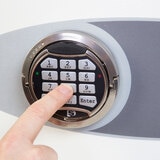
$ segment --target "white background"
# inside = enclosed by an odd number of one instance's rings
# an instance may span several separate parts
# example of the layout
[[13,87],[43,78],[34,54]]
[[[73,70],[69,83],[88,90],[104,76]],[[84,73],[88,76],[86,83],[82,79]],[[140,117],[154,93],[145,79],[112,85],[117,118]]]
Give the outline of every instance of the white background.
[[[78,0],[25,0],[0,0],[0,34],[24,27],[40,24],[67,20],[79,19],[102,18],[118,18],[122,17],[129,18],[160,18],[160,7],[159,0],[109,0]],[[44,127],[37,139],[35,143],[46,144],[56,149],[59,155],[59,160],[104,160],[136,160],[160,160],[159,152],[160,144],[160,139],[147,139],[143,138],[123,137],[108,135],[104,136],[100,135],[94,135],[70,132],[53,128],[48,127]],[[0,112],[0,138],[14,122],[17,118],[2,112]],[[4,94],[3,96],[8,96]]]
[[0,33],[12,30],[26,26],[30,26],[43,23],[60,21],[67,20],[75,19],[102,18],[135,17],[139,17],[144,18],[144,17],[151,18],[160,18],[160,9],[159,0],[0,0]]

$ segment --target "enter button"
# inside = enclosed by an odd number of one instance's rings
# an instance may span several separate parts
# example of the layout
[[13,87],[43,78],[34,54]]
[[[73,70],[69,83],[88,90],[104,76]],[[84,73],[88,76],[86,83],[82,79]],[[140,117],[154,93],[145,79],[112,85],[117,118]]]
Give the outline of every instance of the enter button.
[[79,96],[79,104],[84,106],[91,107],[92,108],[96,106],[97,102],[97,100],[95,96]]

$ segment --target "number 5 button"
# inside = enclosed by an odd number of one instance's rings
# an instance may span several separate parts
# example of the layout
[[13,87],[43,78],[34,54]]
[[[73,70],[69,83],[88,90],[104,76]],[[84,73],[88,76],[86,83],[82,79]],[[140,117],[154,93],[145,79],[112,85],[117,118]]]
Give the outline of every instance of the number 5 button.
[[69,72],[61,71],[60,74],[60,79],[63,81],[76,81],[76,72]]

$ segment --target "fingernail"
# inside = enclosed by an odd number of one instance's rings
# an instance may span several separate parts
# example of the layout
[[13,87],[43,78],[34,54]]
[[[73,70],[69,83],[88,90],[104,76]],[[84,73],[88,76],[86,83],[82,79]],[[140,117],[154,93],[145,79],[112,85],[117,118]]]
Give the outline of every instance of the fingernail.
[[61,84],[57,89],[63,94],[67,95],[68,93],[69,95],[73,94],[73,88],[69,85],[65,84]]

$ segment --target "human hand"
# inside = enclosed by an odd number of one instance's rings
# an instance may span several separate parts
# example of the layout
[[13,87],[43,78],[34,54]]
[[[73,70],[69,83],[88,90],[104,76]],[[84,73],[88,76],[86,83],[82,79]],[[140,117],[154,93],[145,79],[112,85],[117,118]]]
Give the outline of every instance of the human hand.
[[52,115],[70,99],[73,93],[73,91],[71,87],[66,85],[60,85],[60,86],[56,88],[45,96],[31,105],[20,117],[13,126],[0,141],[0,160],[57,160],[58,158],[57,153],[51,148],[47,146],[41,145],[33,145],[34,140],[45,123]]

